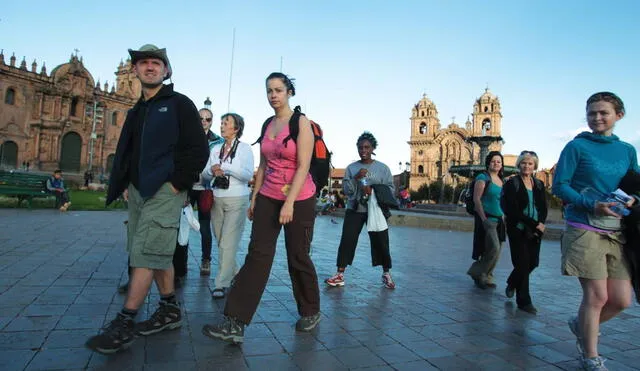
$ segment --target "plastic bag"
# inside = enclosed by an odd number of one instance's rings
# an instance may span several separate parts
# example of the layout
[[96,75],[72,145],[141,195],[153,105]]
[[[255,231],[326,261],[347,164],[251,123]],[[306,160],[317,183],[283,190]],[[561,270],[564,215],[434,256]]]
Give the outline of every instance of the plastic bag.
[[379,232],[388,229],[388,225],[381,209],[378,204],[375,194],[375,191],[372,190],[368,203],[368,211],[367,228],[368,232]]
[[194,213],[191,204],[189,204],[182,209],[182,210],[178,235],[178,244],[184,246],[188,244],[189,239],[189,235],[190,229],[195,229],[193,230],[200,231],[200,226],[199,221],[194,217]]

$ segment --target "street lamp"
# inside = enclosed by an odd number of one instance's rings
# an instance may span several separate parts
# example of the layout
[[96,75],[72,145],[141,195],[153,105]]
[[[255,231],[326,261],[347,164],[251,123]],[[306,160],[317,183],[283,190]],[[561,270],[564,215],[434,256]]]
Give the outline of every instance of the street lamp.
[[94,154],[94,142],[97,138],[96,127],[97,122],[102,120],[104,111],[103,106],[96,100],[93,101],[93,108],[88,107],[86,111],[88,115],[92,116],[92,128],[90,136],[89,162],[88,167],[89,172],[92,170],[92,166]]
[[405,177],[405,186],[406,188],[410,188],[409,185],[410,173],[411,169],[410,164],[409,162],[405,162],[405,169],[404,173]]
[[212,102],[208,96],[204,102],[204,108],[209,109],[207,110],[211,110],[211,106]]

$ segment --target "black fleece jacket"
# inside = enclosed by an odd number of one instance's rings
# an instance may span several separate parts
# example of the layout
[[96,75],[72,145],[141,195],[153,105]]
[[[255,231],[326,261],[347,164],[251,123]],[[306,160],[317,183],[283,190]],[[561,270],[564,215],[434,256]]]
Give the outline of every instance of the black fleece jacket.
[[503,187],[503,211],[506,216],[506,225],[508,230],[516,227],[519,221],[533,229],[537,226],[538,222],[545,223],[547,218],[548,208],[544,186],[540,180],[534,178],[534,185],[533,189],[534,203],[538,212],[538,221],[526,216],[524,213],[529,202],[527,190],[520,176],[516,175],[507,181]]
[[146,102],[142,97],[128,113],[119,140],[110,177],[107,199],[107,205],[119,197],[130,183],[135,185],[142,197],[152,197],[165,182],[170,182],[178,190],[188,190],[197,179],[208,159],[208,148],[207,139],[201,125],[197,109],[189,98],[173,90],[173,84],[163,86],[157,94]]

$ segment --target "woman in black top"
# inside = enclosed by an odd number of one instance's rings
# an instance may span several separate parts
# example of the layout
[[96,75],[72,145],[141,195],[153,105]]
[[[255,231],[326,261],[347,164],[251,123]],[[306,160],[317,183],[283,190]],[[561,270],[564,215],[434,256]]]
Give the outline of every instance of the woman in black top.
[[529,151],[523,151],[517,159],[516,166],[519,170],[519,174],[513,177],[503,186],[502,205],[506,218],[506,224],[512,260],[514,268],[507,281],[506,296],[511,299],[515,292],[518,308],[532,314],[537,314],[537,309],[533,306],[529,292],[529,277],[532,271],[538,266],[541,238],[544,232],[547,215],[547,202],[544,184],[533,175],[538,165],[538,158],[535,152]]

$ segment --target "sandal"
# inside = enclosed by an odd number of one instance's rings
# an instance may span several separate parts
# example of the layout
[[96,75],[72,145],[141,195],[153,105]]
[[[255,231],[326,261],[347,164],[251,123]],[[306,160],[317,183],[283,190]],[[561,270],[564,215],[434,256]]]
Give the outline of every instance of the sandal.
[[212,291],[212,297],[215,299],[222,299],[225,297],[226,291],[225,293],[225,288],[217,288]]

